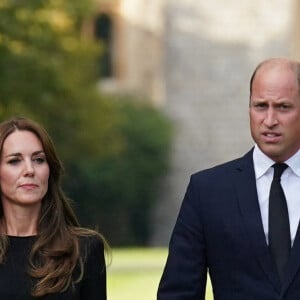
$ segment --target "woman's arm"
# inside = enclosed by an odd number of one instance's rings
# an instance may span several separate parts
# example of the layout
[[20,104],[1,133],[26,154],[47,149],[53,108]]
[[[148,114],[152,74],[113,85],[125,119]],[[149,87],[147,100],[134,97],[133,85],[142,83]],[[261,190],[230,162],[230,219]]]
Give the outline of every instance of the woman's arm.
[[86,251],[86,254],[84,266],[84,275],[81,284],[80,295],[80,299],[87,300],[107,300],[106,287],[106,267],[104,253],[104,243],[96,235],[91,237],[83,238],[81,242],[86,243],[85,247]]

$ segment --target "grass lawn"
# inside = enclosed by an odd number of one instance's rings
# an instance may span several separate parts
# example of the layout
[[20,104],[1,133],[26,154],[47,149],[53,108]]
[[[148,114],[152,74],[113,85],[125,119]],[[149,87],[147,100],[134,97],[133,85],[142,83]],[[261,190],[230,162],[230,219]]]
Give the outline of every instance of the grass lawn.
[[[107,278],[108,300],[156,300],[156,292],[166,259],[168,250],[160,248],[126,248],[124,249],[112,249],[112,262],[107,271]],[[213,300],[210,287],[209,286],[207,293],[206,300]]]

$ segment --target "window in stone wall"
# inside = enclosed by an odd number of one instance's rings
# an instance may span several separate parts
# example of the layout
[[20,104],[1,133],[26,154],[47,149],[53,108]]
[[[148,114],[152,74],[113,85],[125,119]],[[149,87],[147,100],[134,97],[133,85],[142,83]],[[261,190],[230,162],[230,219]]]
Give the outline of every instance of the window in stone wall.
[[112,21],[109,15],[105,14],[100,14],[96,19],[94,25],[94,32],[96,39],[100,42],[102,47],[102,51],[101,55],[99,59],[99,77],[104,78],[109,78],[113,76],[112,63],[112,51],[111,47],[112,39]]

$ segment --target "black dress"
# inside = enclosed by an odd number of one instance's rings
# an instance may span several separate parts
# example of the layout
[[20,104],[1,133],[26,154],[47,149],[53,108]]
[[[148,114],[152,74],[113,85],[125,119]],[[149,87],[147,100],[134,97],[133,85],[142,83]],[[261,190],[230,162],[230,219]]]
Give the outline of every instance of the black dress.
[[97,237],[85,237],[80,239],[80,244],[82,251],[86,251],[86,256],[84,268],[84,275],[82,280],[74,286],[76,287],[63,293],[51,294],[37,298],[31,296],[30,294],[32,287],[32,281],[27,273],[28,255],[32,245],[36,238],[37,237],[9,237],[9,245],[5,262],[0,265],[0,300],[31,300],[35,299],[50,300],[106,300],[106,272],[103,243]]

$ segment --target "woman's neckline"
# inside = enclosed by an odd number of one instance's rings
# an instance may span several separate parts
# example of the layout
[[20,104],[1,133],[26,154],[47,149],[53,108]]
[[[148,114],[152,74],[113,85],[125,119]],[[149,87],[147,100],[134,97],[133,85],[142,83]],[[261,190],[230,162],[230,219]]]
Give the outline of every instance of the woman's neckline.
[[10,235],[8,235],[6,236],[10,239],[26,239],[35,238],[38,236],[36,235],[21,236]]

